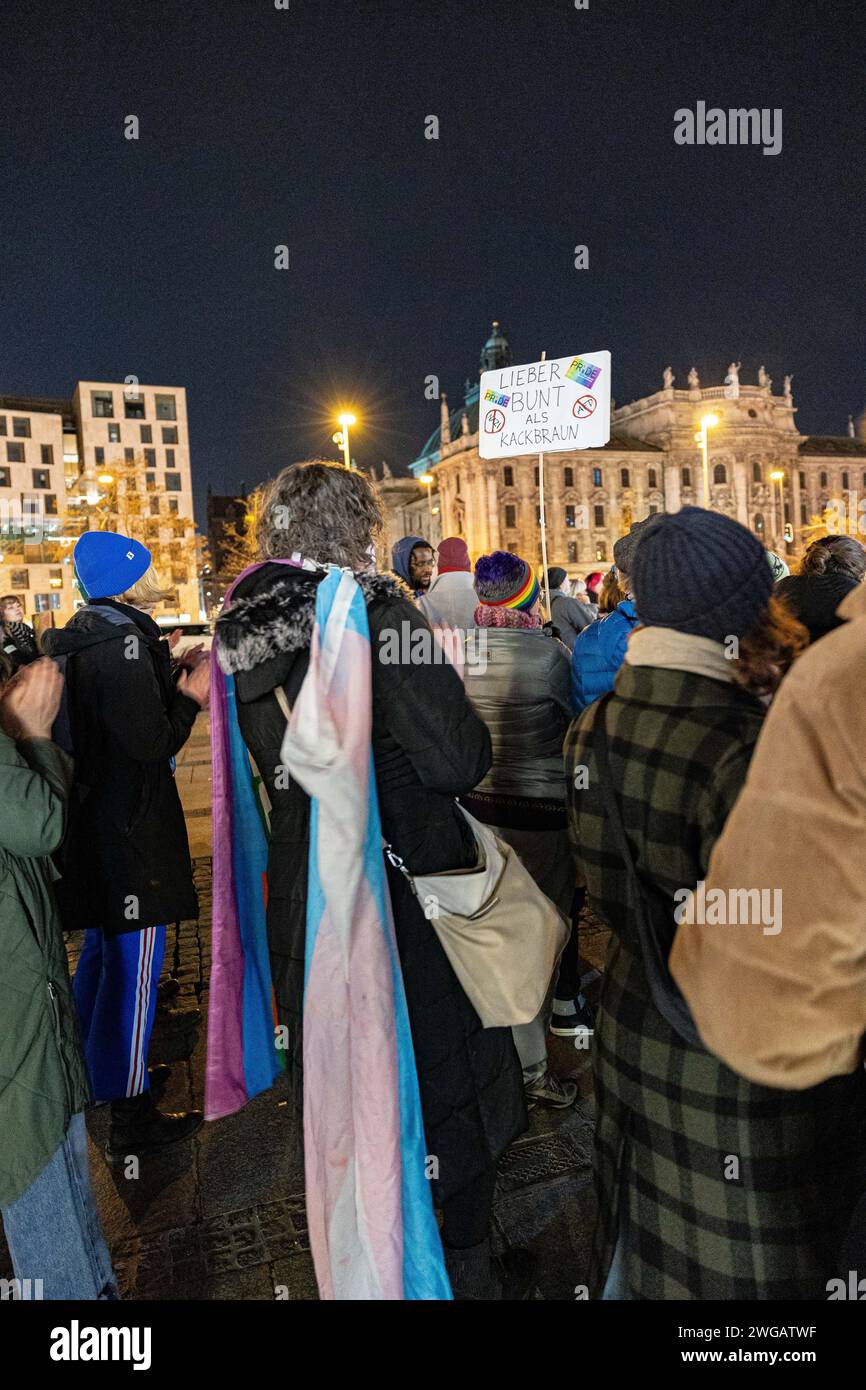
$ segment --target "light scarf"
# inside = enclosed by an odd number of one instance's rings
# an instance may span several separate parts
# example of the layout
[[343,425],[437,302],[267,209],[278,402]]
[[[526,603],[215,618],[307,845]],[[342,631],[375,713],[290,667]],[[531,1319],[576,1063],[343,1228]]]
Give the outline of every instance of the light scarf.
[[726,656],[724,645],[712,639],[658,626],[636,627],[629,637],[625,660],[628,665],[680,670],[719,681],[728,682],[733,681],[733,658]]
[[372,653],[365,597],[352,572],[333,567],[318,587],[309,668],[293,708],[281,751],[281,762],[311,797],[303,1021],[304,1131],[307,1219],[320,1297],[341,1300],[449,1299],[451,1295],[425,1167],[426,1148],[415,1061],[386,875],[372,752]]

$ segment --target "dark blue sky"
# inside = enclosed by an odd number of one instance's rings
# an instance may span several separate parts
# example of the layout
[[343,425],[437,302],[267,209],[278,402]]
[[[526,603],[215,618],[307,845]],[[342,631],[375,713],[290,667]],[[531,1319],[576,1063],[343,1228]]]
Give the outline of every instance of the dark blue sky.
[[[495,316],[507,327],[517,361],[605,347],[613,352],[613,392],[619,403],[657,388],[667,362],[683,384],[690,364],[716,384],[731,357],[742,359],[744,382],[765,362],[777,385],[792,371],[801,430],[840,433],[866,399],[864,312],[866,35],[862,3],[594,0],[581,12],[568,0],[293,0],[284,12],[270,0],[6,1],[0,21],[0,149],[4,173],[0,243],[0,392],[64,394],[76,379],[139,379],[188,387],[195,492],[233,490],[309,454],[335,455],[329,411],[346,401],[364,418],[352,448],[359,461],[408,462],[436,422],[438,407],[424,398],[424,377],[435,372],[455,402]],[[757,148],[676,146],[673,112],[701,100],[712,106],[782,107],[784,149],[773,159]],[[573,247],[589,245],[590,270],[573,269]],[[290,246],[290,270],[272,267],[277,243]],[[128,113],[140,117],[140,140],[122,138]],[[440,140],[424,139],[424,117],[439,117]]]

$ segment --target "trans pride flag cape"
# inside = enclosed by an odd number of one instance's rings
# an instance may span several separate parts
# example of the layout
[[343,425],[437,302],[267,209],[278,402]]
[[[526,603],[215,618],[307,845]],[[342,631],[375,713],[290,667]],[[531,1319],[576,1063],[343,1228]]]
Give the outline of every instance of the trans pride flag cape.
[[425,1168],[426,1151],[414,1055],[384,865],[381,830],[371,748],[372,703],[370,634],[364,595],[351,572],[333,568],[318,588],[309,669],[294,707],[280,758],[312,798],[303,1023],[304,1075],[304,1141],[308,1227],[320,1294],[323,1299],[447,1299],[451,1296]]
[[[414,1058],[385,871],[371,748],[371,648],[364,596],[351,573],[334,569],[318,586],[309,671],[296,702],[280,759],[312,798],[311,814],[303,1030],[304,1062],[304,1129],[308,1224],[320,1293],[324,1299],[451,1299],[426,1171],[426,1150]],[[209,1120],[232,1112],[272,1084],[278,1070],[265,923],[266,834],[249,759],[238,728],[233,680],[212,663],[211,697],[214,824],[213,869],[213,936],[205,1106]]]
[[[268,831],[253,769],[238,726],[234,677],[223,673],[215,659],[211,663],[210,711],[212,764],[213,842],[212,880],[213,916],[205,1091],[205,1117],[212,1120],[237,1111],[255,1095],[271,1086],[284,1063],[275,1046],[273,998],[265,919]],[[246,569],[225,592],[227,604],[241,580],[261,567],[259,563]]]

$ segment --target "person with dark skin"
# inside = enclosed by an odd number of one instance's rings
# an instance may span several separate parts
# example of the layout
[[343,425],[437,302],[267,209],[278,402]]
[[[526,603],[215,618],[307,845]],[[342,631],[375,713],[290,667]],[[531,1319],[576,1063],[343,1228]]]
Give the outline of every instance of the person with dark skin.
[[432,581],[434,554],[431,544],[422,537],[416,535],[403,537],[394,544],[392,551],[392,569],[409,587],[416,598],[427,592]]
[[432,578],[433,564],[433,551],[431,547],[415,547],[410,558],[410,577],[414,588],[425,592],[429,589]]

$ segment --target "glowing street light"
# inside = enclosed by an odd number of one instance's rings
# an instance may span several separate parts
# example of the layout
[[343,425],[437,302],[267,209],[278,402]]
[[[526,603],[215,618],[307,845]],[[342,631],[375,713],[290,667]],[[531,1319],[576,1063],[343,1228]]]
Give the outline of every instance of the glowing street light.
[[109,485],[114,482],[114,475],[110,473],[103,473],[97,476],[97,480],[100,484]]
[[418,481],[426,486],[428,499],[428,514],[429,520],[428,524],[429,528],[431,543],[432,541],[432,519],[433,515],[432,498],[432,486],[435,480],[432,474],[425,473],[419,476]]
[[708,430],[715,427],[719,424],[719,417],[713,413],[702,416],[701,421],[701,429],[694,434],[695,442],[699,445],[702,456],[703,490],[703,497],[704,505],[708,510],[711,504],[710,499],[709,465],[708,456]]
[[355,415],[348,412],[343,412],[337,417],[337,422],[342,429],[333,435],[333,441],[341,447],[343,451],[345,467],[351,468],[351,461],[349,443],[349,428],[357,423]]

